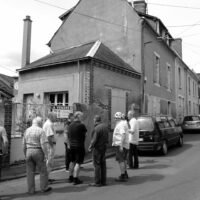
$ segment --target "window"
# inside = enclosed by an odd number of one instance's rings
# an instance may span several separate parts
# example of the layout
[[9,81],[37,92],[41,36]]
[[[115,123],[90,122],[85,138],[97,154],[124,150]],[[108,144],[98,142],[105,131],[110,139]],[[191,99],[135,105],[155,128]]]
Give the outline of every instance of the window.
[[164,126],[165,128],[169,128],[170,126],[169,122],[168,121],[164,121]]
[[141,130],[146,131],[144,130],[149,131],[153,131],[154,129],[154,127],[152,119],[148,117],[140,117],[137,119],[139,126],[139,130]]
[[153,77],[154,75],[154,83],[158,84],[159,86],[160,84],[160,58],[155,52],[155,61],[154,72]]
[[49,93],[48,95],[49,99],[48,97],[50,103],[51,103],[52,106],[68,106],[69,101],[68,100],[68,92],[65,92],[61,93]]
[[189,101],[189,114],[191,114],[191,101]]
[[188,90],[190,96],[191,94],[191,81],[189,76],[188,78]]
[[171,120],[170,118],[169,123],[171,126],[171,127],[175,127],[176,125],[175,121],[172,119]]
[[179,89],[183,88],[182,87],[181,82],[181,68],[178,68],[178,79],[179,83],[178,81],[179,85]]
[[171,115],[171,102],[168,101],[168,105],[167,112],[168,115]]
[[171,80],[172,82],[171,75],[171,67],[168,63],[167,66],[167,89],[170,90],[171,90]]

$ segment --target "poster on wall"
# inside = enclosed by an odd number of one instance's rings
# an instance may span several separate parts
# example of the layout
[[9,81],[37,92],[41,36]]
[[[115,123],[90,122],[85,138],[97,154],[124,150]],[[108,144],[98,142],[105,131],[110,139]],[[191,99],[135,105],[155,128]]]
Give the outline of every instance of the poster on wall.
[[69,113],[73,113],[73,111],[72,107],[68,106],[53,106],[52,108],[52,112],[56,113],[58,119],[63,119],[68,118]]

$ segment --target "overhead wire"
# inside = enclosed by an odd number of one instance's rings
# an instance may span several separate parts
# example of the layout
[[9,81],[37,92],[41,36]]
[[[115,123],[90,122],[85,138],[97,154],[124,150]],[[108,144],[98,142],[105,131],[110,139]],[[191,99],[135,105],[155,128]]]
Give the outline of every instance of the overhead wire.
[[[73,11],[73,13],[86,17],[99,21],[109,24],[124,28],[125,26],[120,24],[115,23],[107,20],[92,16],[82,13],[81,13],[77,11]],[[147,4],[159,6],[171,7],[180,8],[189,9],[193,9],[200,10],[200,8],[196,7],[184,6],[175,5],[167,4],[150,3]],[[183,25],[169,26],[166,27],[190,27],[184,30],[180,33],[177,35],[180,35],[192,28],[192,27],[200,25],[200,20],[198,20],[195,24],[187,25]],[[70,9],[65,8],[52,4],[49,3],[45,1],[39,0],[32,0],[46,5],[53,7],[61,9],[66,11]],[[127,29],[129,30],[138,31],[138,32],[141,30],[136,29],[126,26]]]
[[0,67],[10,71],[16,73],[16,71],[12,70],[9,68],[5,66],[0,65]]
[[196,7],[186,6],[174,5],[170,4],[166,4],[152,3],[148,3],[148,4],[157,6],[170,7],[180,8],[187,9],[191,9],[200,10],[200,7]]
[[[117,26],[122,27],[124,28],[125,26],[120,24],[115,23],[107,20],[96,17],[82,13],[79,12],[74,10],[73,13],[75,13],[82,16],[97,20],[98,21],[99,21],[109,24]],[[51,4],[44,1],[38,0],[32,0],[43,4],[44,4],[54,7],[62,9],[66,11],[68,10],[70,9],[68,9],[54,5],[55,4]],[[138,32],[141,30],[133,28],[126,26],[126,28],[130,30],[138,31]]]

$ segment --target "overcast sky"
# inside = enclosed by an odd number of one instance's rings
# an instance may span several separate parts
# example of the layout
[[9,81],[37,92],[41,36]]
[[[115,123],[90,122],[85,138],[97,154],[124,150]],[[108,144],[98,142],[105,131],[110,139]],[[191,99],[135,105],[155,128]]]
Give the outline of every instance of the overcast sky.
[[[0,35],[0,45],[1,49],[0,54],[0,72],[11,76],[16,75],[15,70],[21,66],[22,39],[23,33],[23,20],[26,15],[30,15],[33,22],[32,27],[31,56],[31,62],[44,56],[49,53],[49,49],[46,45],[57,30],[61,23],[59,16],[76,4],[79,0],[0,0],[0,26],[1,30]],[[196,0],[145,0],[148,4],[148,14],[158,17],[166,26],[171,34],[174,38],[181,37],[183,40],[183,59],[186,64],[197,73],[200,73],[200,1]],[[48,5],[40,2],[45,2],[54,6]]]

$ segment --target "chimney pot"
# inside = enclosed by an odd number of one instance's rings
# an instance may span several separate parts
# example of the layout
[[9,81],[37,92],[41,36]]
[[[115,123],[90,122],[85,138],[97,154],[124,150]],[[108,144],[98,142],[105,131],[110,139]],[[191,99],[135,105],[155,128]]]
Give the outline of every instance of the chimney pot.
[[137,0],[133,2],[135,10],[138,12],[140,12],[146,14],[147,12],[147,2],[146,4],[145,0]]

